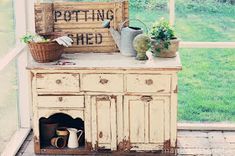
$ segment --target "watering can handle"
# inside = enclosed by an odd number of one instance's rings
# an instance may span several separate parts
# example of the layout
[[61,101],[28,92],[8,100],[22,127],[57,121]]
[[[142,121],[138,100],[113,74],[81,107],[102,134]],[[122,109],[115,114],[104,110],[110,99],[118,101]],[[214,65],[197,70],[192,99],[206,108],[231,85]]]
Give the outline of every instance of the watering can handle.
[[77,140],[79,141],[83,133],[83,130],[78,130],[77,133],[80,133]]
[[139,19],[128,19],[123,22],[119,24],[119,26],[120,32],[124,27],[125,23],[129,22],[130,21],[138,21],[143,24],[146,29],[147,33],[148,33],[149,29],[148,31],[148,28],[144,22]]

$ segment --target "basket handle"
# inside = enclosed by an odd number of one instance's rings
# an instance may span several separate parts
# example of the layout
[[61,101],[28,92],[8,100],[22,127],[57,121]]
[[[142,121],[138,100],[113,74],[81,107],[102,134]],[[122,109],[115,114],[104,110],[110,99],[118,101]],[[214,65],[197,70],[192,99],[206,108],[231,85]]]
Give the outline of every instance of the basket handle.
[[130,21],[137,21],[143,24],[148,34],[148,30],[149,31],[147,26],[144,22],[139,19],[128,19],[123,22],[119,24],[119,27],[120,31],[123,29],[125,24]]

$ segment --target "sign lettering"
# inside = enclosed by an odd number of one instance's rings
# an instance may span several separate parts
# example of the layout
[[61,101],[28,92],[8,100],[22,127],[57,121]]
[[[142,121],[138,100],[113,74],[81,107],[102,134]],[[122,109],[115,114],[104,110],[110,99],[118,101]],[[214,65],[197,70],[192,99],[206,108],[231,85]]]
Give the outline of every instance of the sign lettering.
[[95,44],[99,45],[102,44],[103,38],[102,34],[100,33],[79,33],[75,34],[68,34],[68,36],[72,38],[74,40],[73,44],[76,45],[91,45]]
[[66,22],[72,22],[87,21],[85,22],[94,21],[105,21],[103,20],[107,19],[112,21],[114,18],[114,14],[113,10],[109,9],[108,10],[102,9],[98,9],[100,10],[67,10],[63,11],[57,10],[54,11],[54,21],[55,23],[59,21],[60,20],[62,20]]

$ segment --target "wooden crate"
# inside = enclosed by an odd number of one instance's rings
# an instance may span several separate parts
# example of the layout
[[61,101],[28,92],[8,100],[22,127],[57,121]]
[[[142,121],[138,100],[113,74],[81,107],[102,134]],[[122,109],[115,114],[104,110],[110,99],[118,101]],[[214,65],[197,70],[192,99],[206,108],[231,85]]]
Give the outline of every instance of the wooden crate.
[[65,33],[69,36],[74,40],[73,46],[65,49],[66,52],[76,53],[77,52],[117,52],[118,49],[108,29],[102,27],[102,22],[107,19],[111,20],[111,26],[117,29],[120,23],[128,18],[128,1],[124,0],[120,0],[113,2],[68,2],[46,3],[35,3],[35,21],[36,33],[43,33],[60,32]]

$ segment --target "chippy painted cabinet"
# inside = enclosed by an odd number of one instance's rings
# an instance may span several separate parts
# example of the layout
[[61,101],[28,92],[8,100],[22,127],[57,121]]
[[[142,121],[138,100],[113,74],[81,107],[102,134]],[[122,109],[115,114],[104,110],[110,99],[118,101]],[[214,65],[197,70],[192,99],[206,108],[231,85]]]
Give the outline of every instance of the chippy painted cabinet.
[[92,110],[91,114],[91,120],[92,124],[91,128],[92,140],[92,144],[97,146],[95,147],[98,149],[107,149],[116,150],[117,148],[117,138],[116,140],[117,132],[117,120],[116,118],[117,114],[116,110],[117,104],[121,104],[121,101],[117,101],[117,96],[91,96],[91,102],[90,102]]
[[169,106],[169,97],[145,96],[125,96],[124,99],[124,136],[128,138],[130,143],[133,147],[132,146],[132,150],[152,150],[161,149],[165,140],[170,140],[169,133],[170,135],[169,126],[169,111],[170,113]]
[[[43,154],[87,154],[99,151],[108,150],[121,152],[136,151],[154,151],[161,150],[171,152],[176,146],[176,136],[177,130],[176,126],[177,118],[177,94],[178,90],[177,81],[177,72],[182,69],[179,57],[167,59],[156,58],[151,64],[135,60],[132,58],[122,56],[118,53],[108,54],[80,53],[82,54],[68,54],[63,56],[62,62],[67,62],[67,65],[58,65],[54,62],[45,64],[39,64],[35,62],[31,62],[28,66],[31,78],[33,111],[33,125],[35,145],[35,152]],[[83,129],[85,134],[80,147],[76,149],[71,149],[67,148],[59,149],[54,148],[49,145],[46,146],[42,144],[41,137],[40,123],[42,119],[54,119],[63,126]],[[66,116],[55,116],[59,114],[68,115]],[[68,122],[63,118],[69,118]]]

